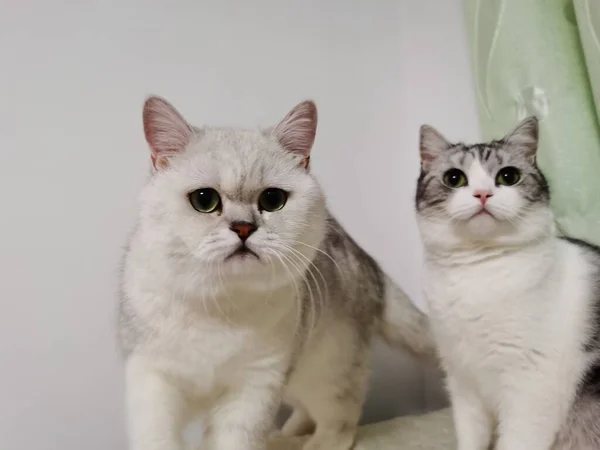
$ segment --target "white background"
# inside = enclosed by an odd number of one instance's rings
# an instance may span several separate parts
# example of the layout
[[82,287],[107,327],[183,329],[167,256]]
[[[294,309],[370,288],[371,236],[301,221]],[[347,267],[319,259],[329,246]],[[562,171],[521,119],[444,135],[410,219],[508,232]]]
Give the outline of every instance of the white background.
[[[141,126],[141,107],[145,96],[153,92],[167,97],[195,124],[252,126],[274,124],[299,101],[309,97],[318,101],[321,121],[311,164],[329,195],[331,208],[348,230],[415,299],[419,301],[420,246],[412,209],[414,185],[418,172],[417,136],[420,123],[429,121],[455,139],[478,139],[474,94],[460,0],[383,0],[375,1],[317,0],[286,2],[278,0],[230,1],[88,1],[0,0],[0,190],[2,209],[0,215],[0,447],[9,450],[117,450],[125,448],[122,406],[122,370],[114,338],[117,267],[126,234],[134,222],[137,194],[147,174],[148,157]],[[400,356],[379,350],[375,382],[366,419],[380,419],[424,407],[426,394],[421,371]]]

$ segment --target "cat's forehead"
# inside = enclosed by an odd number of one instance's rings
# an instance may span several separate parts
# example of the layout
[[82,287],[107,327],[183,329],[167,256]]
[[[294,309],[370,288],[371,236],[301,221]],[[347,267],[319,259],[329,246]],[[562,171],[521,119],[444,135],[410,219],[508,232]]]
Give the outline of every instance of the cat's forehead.
[[206,127],[198,130],[198,138],[194,146],[197,151],[222,154],[226,155],[229,153],[240,155],[244,154],[249,155],[255,154],[264,147],[272,144],[272,140],[267,132],[259,130],[247,129],[228,127]]
[[203,129],[203,134],[190,150],[190,175],[197,184],[217,189],[221,194],[234,201],[247,202],[252,202],[258,194],[267,187],[277,187],[289,190],[293,187],[294,177],[297,173],[297,165],[293,156],[286,153],[268,133],[257,130],[245,130],[221,128]]
[[510,164],[522,164],[521,155],[514,152],[502,141],[491,141],[493,142],[469,145],[463,144],[457,144],[451,147],[446,154],[446,163],[458,168],[467,170],[476,163],[485,169],[491,171],[497,170],[500,167]]

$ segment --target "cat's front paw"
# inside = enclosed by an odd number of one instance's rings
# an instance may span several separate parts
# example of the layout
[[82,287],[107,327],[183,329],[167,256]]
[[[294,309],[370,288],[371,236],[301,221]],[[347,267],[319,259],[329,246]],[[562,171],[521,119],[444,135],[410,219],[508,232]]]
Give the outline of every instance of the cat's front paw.
[[316,433],[302,448],[302,450],[351,450],[353,447],[355,439],[355,430],[334,433]]
[[270,439],[280,439],[284,437],[282,431],[279,429],[272,429],[274,430],[270,431],[269,436]]

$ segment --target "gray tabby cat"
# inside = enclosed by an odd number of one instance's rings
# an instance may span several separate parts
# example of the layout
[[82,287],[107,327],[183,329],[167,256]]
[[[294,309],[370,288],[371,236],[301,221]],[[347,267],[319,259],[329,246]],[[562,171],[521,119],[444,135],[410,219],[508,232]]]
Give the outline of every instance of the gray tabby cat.
[[122,301],[120,311],[120,337],[127,360],[126,368],[130,450],[181,450],[183,427],[192,413],[203,411],[207,420],[204,448],[214,450],[263,450],[282,398],[295,409],[281,432],[287,436],[306,433],[316,426],[314,435],[304,447],[309,450],[347,450],[352,446],[366,390],[369,370],[369,345],[374,332],[420,356],[431,357],[434,352],[426,318],[328,213],[322,190],[307,168],[317,126],[317,107],[309,100],[298,105],[276,126],[267,130],[247,130],[232,128],[193,128],[168,102],[152,96],[144,105],[143,122],[154,170],[141,195],[139,221],[125,258]]
[[501,140],[473,145],[451,143],[431,127],[423,126],[421,130],[421,170],[416,199],[418,221],[425,248],[427,279],[425,285],[434,335],[448,380],[460,450],[487,450],[492,443],[496,450],[600,450],[600,249],[584,242],[557,236],[550,206],[548,183],[536,163],[538,144],[538,121],[530,117]]

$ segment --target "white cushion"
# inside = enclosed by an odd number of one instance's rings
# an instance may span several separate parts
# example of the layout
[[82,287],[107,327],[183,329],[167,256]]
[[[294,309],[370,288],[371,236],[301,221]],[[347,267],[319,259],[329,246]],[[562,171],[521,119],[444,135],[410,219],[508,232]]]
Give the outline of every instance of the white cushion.
[[[354,450],[454,450],[456,446],[455,436],[451,414],[448,408],[435,412],[422,415],[406,416],[383,422],[367,425],[360,428],[356,445]],[[300,450],[302,445],[306,438],[273,438],[269,446],[269,450]]]

